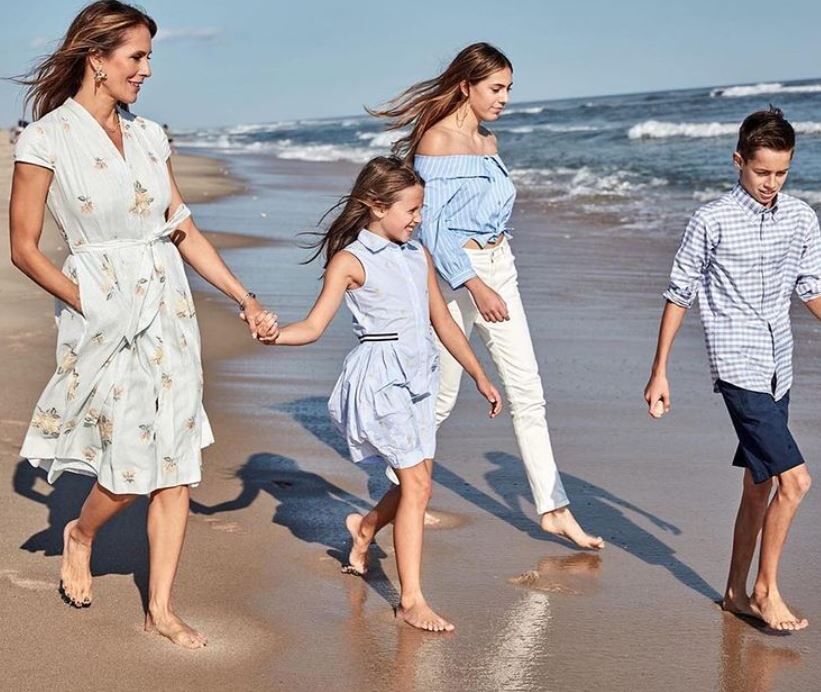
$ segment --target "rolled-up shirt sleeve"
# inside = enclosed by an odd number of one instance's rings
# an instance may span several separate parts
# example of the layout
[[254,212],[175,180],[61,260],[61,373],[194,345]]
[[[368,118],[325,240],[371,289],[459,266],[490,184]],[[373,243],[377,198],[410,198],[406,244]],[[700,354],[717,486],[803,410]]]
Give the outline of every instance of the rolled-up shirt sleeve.
[[807,237],[801,256],[795,290],[800,299],[805,302],[821,297],[821,233],[817,216],[812,211],[812,219],[809,225]]
[[18,138],[14,150],[14,161],[31,164],[43,167],[55,171],[55,161],[49,136],[43,123],[37,122],[28,125]]
[[464,241],[447,226],[448,206],[460,189],[462,181],[458,179],[433,178],[426,181],[422,214],[422,219],[417,231],[419,239],[431,254],[437,270],[452,288],[456,289],[477,275],[462,245]]
[[713,236],[706,221],[697,211],[691,218],[683,235],[680,246],[675,256],[667,290],[663,294],[664,298],[677,305],[689,309],[695,301],[702,279],[710,265],[715,245]]

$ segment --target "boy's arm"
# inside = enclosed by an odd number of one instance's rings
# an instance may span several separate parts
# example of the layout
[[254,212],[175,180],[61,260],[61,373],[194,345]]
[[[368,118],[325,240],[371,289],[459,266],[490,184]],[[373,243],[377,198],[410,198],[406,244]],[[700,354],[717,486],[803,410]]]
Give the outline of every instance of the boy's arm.
[[281,328],[275,344],[295,346],[313,343],[319,339],[336,313],[347,290],[364,284],[365,278],[364,271],[359,261],[350,252],[340,251],[333,257],[326,270],[323,280],[323,287],[314,305],[306,318]]
[[817,319],[821,320],[821,235],[817,216],[812,212],[812,220],[799,264],[799,270],[795,288],[796,293]]
[[715,239],[702,215],[696,212],[691,218],[685,231],[678,251],[675,256],[668,286],[664,296],[667,301],[661,319],[656,352],[649,381],[645,389],[644,396],[651,416],[658,418],[670,410],[671,405],[669,384],[667,378],[667,366],[670,352],[676,336],[682,324],[687,311],[694,302],[702,279],[710,264],[716,243]]
[[425,250],[426,258],[428,262],[428,283],[431,323],[439,339],[448,351],[474,380],[479,391],[491,404],[491,417],[495,417],[501,410],[501,397],[496,389],[489,380],[464,334],[451,315],[440,290],[436,277],[436,270],[429,253]]
[[670,408],[670,392],[667,377],[667,366],[670,352],[676,336],[684,320],[687,309],[668,300],[665,306],[661,320],[655,357],[651,371],[651,376],[644,393],[644,397],[649,407],[649,413],[654,417],[659,417],[663,414],[656,408],[659,401],[663,403],[663,412],[668,412]]

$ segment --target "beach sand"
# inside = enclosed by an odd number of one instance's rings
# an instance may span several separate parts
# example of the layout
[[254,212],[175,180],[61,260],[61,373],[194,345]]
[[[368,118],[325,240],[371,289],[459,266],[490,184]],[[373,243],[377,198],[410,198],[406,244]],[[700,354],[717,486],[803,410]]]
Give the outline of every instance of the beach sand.
[[[0,498],[0,584],[3,687],[10,689],[162,689],[527,690],[753,690],[814,689],[821,667],[821,596],[815,591],[821,550],[819,494],[811,492],[799,513],[786,552],[781,576],[783,592],[812,624],[801,634],[771,635],[720,611],[715,604],[723,588],[741,476],[729,466],[735,444],[728,416],[711,388],[698,318],[691,314],[677,342],[671,372],[674,410],[659,421],[649,419],[641,397],[652,356],[665,279],[678,236],[641,238],[610,227],[572,228],[521,204],[514,225],[521,286],[544,377],[555,453],[578,519],[609,543],[602,555],[582,553],[539,533],[508,415],[488,422],[484,405],[467,381],[457,410],[441,429],[432,505],[449,527],[426,532],[424,582],[428,599],[457,624],[457,632],[446,636],[420,633],[393,620],[397,581],[389,529],[378,540],[367,581],[339,574],[346,547],[344,515],[369,508],[386,485],[381,468],[352,466],[326,415],[325,402],[345,353],[354,343],[344,310],[321,343],[304,349],[266,349],[251,342],[227,300],[193,280],[204,343],[206,402],[218,442],[205,452],[204,481],[194,492],[193,512],[175,593],[178,611],[211,637],[206,651],[186,652],[140,630],[147,579],[144,501],[124,512],[99,537],[94,556],[95,604],[82,612],[65,607],[56,593],[62,526],[77,514],[89,482],[66,474],[53,490],[17,454],[26,423],[53,366],[52,301],[5,261],[0,268],[0,300],[3,305]],[[202,226],[243,233],[213,233],[231,267],[287,322],[303,315],[315,297],[319,267],[299,267],[306,253],[293,245],[293,230],[301,230],[338,196],[354,171],[350,166],[266,161],[265,190],[222,174],[226,161],[191,159],[176,162],[185,194]],[[821,452],[817,400],[821,379],[817,322],[797,309],[793,429],[811,465]],[[0,147],[0,187],[7,192],[11,154]],[[58,237],[48,228],[43,247],[58,254]],[[248,193],[203,206],[203,202],[241,191]]]

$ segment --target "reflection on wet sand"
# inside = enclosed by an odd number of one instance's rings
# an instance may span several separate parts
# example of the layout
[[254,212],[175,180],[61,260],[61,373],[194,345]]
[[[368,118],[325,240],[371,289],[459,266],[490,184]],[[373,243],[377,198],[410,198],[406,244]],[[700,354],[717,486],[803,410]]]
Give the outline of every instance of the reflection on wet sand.
[[596,576],[602,562],[601,556],[597,554],[585,553],[576,553],[568,556],[549,556],[540,560],[536,568],[510,579],[511,583],[547,593],[559,593],[577,595],[584,593],[590,593],[597,585],[597,580],[590,578]]
[[[719,684],[718,689],[722,692],[769,692],[776,689],[777,675],[782,669],[794,666],[801,662],[801,654],[793,649],[771,645],[764,640],[766,636],[757,627],[751,627],[749,622],[725,612],[722,618],[722,638],[719,665]],[[786,639],[790,635],[772,635],[778,638],[782,636]]]

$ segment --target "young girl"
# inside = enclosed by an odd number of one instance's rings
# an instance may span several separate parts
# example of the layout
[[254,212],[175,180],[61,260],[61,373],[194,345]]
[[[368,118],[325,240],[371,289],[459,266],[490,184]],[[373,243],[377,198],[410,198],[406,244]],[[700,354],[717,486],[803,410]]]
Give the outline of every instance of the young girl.
[[[554,459],[545,412],[545,400],[534,349],[519,290],[517,271],[506,228],[515,201],[515,189],[499,156],[495,137],[483,124],[497,119],[504,110],[512,84],[512,64],[502,52],[485,42],[464,47],[440,76],[415,84],[381,110],[369,112],[388,119],[388,129],[409,128],[410,132],[395,143],[395,152],[412,161],[425,183],[423,218],[417,235],[423,246],[430,251],[438,271],[452,290],[447,308],[468,337],[475,326],[495,362],[509,400],[514,429],[543,530],[565,538],[582,548],[599,549],[605,544],[601,538],[587,534],[574,518]],[[462,371],[459,363],[442,350],[441,387],[436,405],[437,426],[449,416],[456,402]]]
[[397,616],[416,628],[432,631],[452,631],[455,627],[428,607],[421,590],[420,573],[425,510],[431,494],[432,463],[435,449],[435,406],[438,383],[438,353],[431,329],[431,324],[443,345],[473,378],[479,391],[491,404],[491,419],[501,410],[500,395],[487,378],[461,330],[452,319],[438,287],[430,255],[410,237],[420,220],[424,184],[412,168],[396,157],[376,157],[360,173],[350,194],[339,203],[343,208],[319,242],[313,259],[324,252],[326,260],[323,290],[305,320],[283,327],[275,344],[304,345],[319,339],[344,299],[354,318],[354,332],[361,343],[344,359],[343,370],[329,400],[329,413],[347,440],[353,461],[358,462],[380,456],[397,474],[400,486],[391,488],[367,516],[351,515],[346,522],[354,540],[347,571],[361,576],[367,569],[367,548],[382,527],[394,520],[394,542],[401,593]]

